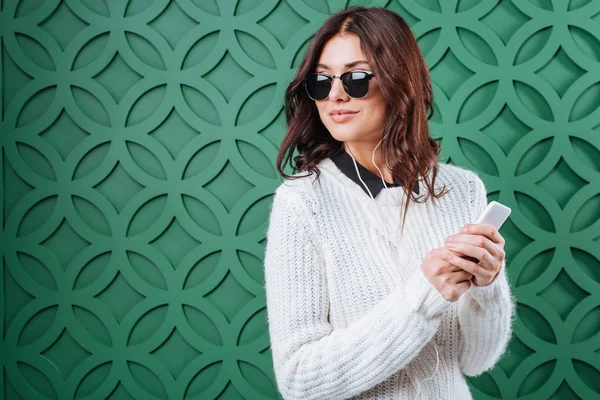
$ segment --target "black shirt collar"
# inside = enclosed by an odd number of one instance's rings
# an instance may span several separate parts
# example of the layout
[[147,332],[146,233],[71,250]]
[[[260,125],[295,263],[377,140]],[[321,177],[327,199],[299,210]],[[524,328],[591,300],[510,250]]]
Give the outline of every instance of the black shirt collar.
[[[352,157],[343,149],[341,152],[330,157],[330,158],[341,171],[349,178],[361,187],[368,196],[368,192],[360,180],[357,174]],[[356,162],[360,175],[363,180],[374,197],[384,188],[381,178],[357,162]],[[397,180],[393,183],[386,182],[387,187],[396,187],[403,186],[402,180]],[[418,196],[419,192],[419,184],[417,179],[413,187],[413,190]]]

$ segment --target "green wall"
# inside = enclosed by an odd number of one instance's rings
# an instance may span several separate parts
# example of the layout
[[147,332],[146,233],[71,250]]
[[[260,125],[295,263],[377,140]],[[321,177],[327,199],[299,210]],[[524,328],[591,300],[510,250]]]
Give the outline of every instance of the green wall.
[[600,1],[572,0],[395,0],[391,1],[239,0],[124,1],[120,0],[24,1],[0,0],[0,257],[0,398],[175,399],[277,399],[266,320],[262,265],[267,219],[274,189],[280,184],[273,162],[285,129],[282,96],[313,33],[331,13],[351,5],[380,5],[398,12],[409,22],[423,50],[435,84],[435,115],[431,122],[432,135],[442,140],[442,160],[476,170],[488,186],[489,198],[513,207],[513,215],[500,232],[505,236],[509,276],[519,303],[515,334],[508,353],[490,373],[468,381],[477,399],[600,399]]

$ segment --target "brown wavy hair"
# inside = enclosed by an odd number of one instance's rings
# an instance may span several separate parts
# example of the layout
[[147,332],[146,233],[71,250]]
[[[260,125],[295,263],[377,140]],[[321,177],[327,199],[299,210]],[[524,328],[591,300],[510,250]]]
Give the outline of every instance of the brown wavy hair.
[[[287,126],[287,131],[282,141],[277,158],[277,169],[283,178],[296,179],[316,174],[319,180],[320,172],[316,165],[322,160],[343,151],[343,143],[333,138],[321,121],[315,102],[306,95],[304,81],[308,74],[314,71],[324,45],[334,36],[352,33],[359,37],[361,48],[376,76],[387,106],[387,116],[383,133],[384,139],[381,144],[382,160],[387,165],[395,179],[405,182],[403,189],[407,199],[402,224],[403,228],[410,201],[425,202],[431,195],[434,200],[443,196],[447,191],[445,185],[437,195],[433,189],[438,171],[439,142],[430,137],[428,121],[433,115],[432,87],[428,67],[409,26],[400,15],[381,7],[349,7],[337,13],[326,20],[313,37],[296,75],[286,90],[284,104]],[[427,188],[427,195],[417,197],[410,189],[421,176]],[[284,159],[296,172],[308,171],[308,175],[296,176],[286,175],[283,170]],[[290,160],[297,149],[298,155],[293,158],[295,165]],[[429,171],[433,177],[429,181]]]

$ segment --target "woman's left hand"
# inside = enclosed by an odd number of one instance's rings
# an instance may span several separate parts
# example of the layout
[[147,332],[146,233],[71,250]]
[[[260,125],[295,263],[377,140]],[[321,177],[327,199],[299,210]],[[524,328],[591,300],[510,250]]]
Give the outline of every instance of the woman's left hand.
[[460,233],[450,236],[446,238],[446,246],[450,251],[447,261],[456,266],[474,275],[472,281],[475,286],[486,286],[493,282],[501,268],[505,258],[504,246],[505,241],[498,231],[492,224],[468,224],[461,228]]

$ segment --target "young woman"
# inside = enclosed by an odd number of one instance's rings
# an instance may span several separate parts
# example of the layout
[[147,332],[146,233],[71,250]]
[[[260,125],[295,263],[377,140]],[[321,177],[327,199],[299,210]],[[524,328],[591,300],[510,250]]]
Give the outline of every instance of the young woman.
[[[268,322],[277,387],[285,399],[416,399],[471,399],[464,375],[476,376],[493,367],[505,350],[511,336],[514,304],[505,273],[504,239],[491,224],[473,224],[486,205],[486,190],[480,178],[469,170],[438,162],[439,144],[428,135],[428,120],[432,114],[432,90],[428,70],[411,30],[400,16],[383,8],[352,7],[330,17],[316,33],[294,79],[286,92],[285,107],[288,126],[276,163],[285,181],[277,188],[271,208],[264,262]],[[295,150],[295,175],[285,175],[281,167],[285,156],[289,162]]]

